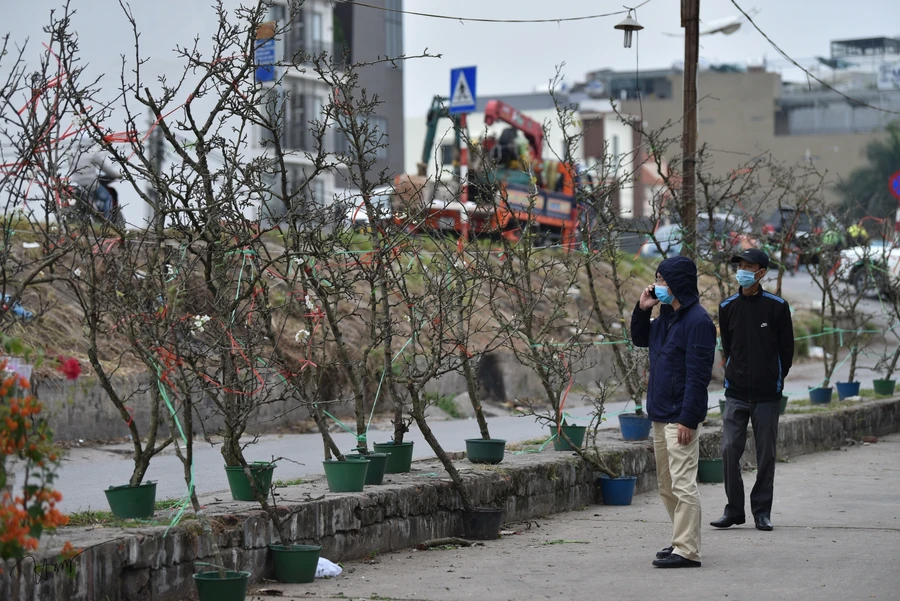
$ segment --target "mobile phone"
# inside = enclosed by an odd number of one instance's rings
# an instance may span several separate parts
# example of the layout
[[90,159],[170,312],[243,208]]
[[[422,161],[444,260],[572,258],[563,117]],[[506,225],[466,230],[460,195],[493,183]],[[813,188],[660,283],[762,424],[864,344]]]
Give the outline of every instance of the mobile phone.
[[649,292],[650,296],[654,299],[657,299],[657,296],[655,290],[655,286],[654,286],[652,287],[651,287]]

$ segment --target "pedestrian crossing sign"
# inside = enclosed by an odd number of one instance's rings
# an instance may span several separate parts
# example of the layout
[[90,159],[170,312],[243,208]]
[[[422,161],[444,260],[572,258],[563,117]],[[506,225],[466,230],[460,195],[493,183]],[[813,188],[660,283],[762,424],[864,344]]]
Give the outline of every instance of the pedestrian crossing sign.
[[475,111],[476,107],[476,66],[451,69],[449,112],[453,114],[466,113]]

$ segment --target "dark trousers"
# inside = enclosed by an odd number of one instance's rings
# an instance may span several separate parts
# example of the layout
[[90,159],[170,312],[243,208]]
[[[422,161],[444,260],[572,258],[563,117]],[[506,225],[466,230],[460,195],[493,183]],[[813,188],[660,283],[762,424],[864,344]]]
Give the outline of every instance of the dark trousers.
[[772,507],[776,456],[777,430],[780,406],[778,402],[751,403],[727,397],[725,412],[723,416],[723,436],[722,451],[726,493],[728,502],[724,514],[736,518],[745,518],[745,495],[741,471],[740,460],[745,449],[748,422],[752,423],[756,452],[757,474],[750,498],[751,511],[754,516],[770,516]]

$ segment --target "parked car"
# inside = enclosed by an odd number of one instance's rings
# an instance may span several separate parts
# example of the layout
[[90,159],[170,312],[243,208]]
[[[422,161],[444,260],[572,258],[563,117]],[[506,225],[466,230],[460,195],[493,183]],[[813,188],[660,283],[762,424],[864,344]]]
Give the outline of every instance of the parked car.
[[880,294],[886,297],[892,294],[892,282],[895,282],[900,274],[900,248],[892,243],[884,240],[876,240],[865,246],[857,246],[843,250],[840,254],[840,260],[836,268],[836,276],[853,286],[857,293],[861,295],[873,295]]
[[[708,215],[699,215],[697,221],[698,248],[701,255],[709,256],[716,253],[729,254],[739,250],[758,246],[758,239],[753,236],[751,228],[737,216],[724,214],[714,214],[712,229]],[[667,256],[673,256],[680,253],[684,236],[681,224],[675,223],[659,227],[652,237],[648,235],[641,248],[641,256],[648,258],[662,257],[661,248]]]

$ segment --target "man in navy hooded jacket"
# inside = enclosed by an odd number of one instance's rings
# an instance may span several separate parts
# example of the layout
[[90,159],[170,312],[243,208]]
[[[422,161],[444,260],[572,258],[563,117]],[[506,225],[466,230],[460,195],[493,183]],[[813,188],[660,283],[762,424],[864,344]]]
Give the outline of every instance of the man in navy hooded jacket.
[[[674,525],[671,545],[658,552],[653,566],[666,568],[700,567],[700,539],[701,509],[697,476],[699,453],[699,426],[706,418],[709,386],[716,348],[716,329],[709,315],[699,302],[696,265],[689,258],[678,256],[664,260],[658,267],[655,285],[646,287],[633,312],[631,325],[632,341],[637,347],[649,347],[650,369],[646,411],[652,422],[659,493]],[[652,307],[661,303],[659,317],[651,322]]]

